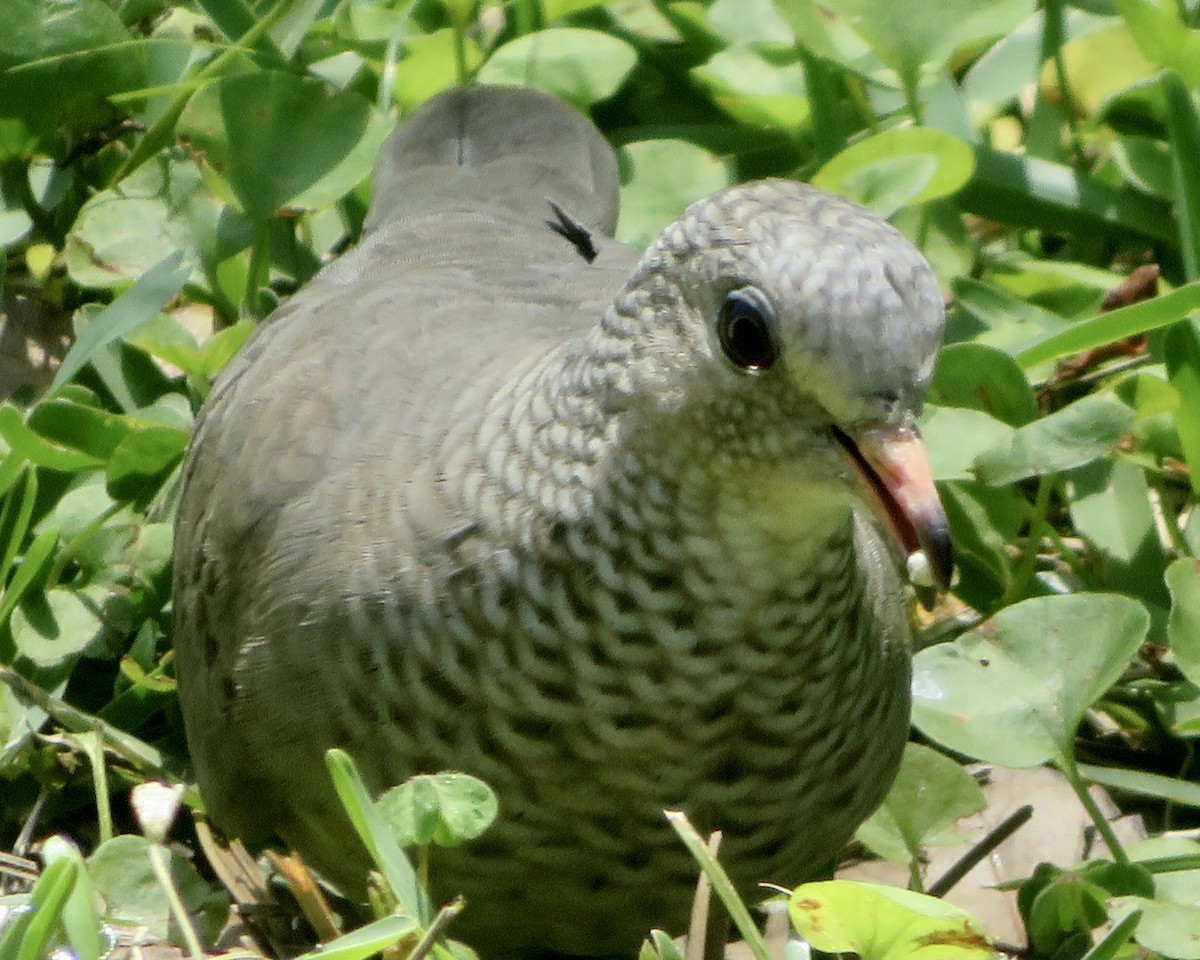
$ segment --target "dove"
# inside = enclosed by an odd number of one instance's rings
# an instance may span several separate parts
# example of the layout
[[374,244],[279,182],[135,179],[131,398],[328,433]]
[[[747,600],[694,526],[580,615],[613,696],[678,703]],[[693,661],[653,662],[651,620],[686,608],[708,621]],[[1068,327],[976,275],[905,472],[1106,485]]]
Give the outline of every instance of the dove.
[[733,186],[694,203],[640,255],[613,240],[619,188],[614,153],[589,120],[555,97],[528,89],[472,87],[442,93],[398,126],[380,153],[363,238],[270,316],[221,374],[201,411],[184,469],[174,545],[174,628],[179,696],[196,777],[213,822],[252,843],[278,835],[334,886],[361,897],[369,862],[332,790],[323,756],[333,746],[350,752],[375,793],[416,774],[452,770],[482,777],[499,795],[498,821],[478,840],[430,852],[433,895],[468,901],[451,932],[490,957],[631,955],[652,925],[681,931],[697,868],[662,816],[664,808],[683,808],[700,830],[723,830],[722,862],[747,897],[762,880],[789,885],[821,874],[888,791],[909,731],[911,638],[904,573],[906,557],[922,554],[935,582],[948,584],[952,563],[948,529],[916,422],[944,331],[943,300],[929,264],[897,230],[856,203],[780,178]]

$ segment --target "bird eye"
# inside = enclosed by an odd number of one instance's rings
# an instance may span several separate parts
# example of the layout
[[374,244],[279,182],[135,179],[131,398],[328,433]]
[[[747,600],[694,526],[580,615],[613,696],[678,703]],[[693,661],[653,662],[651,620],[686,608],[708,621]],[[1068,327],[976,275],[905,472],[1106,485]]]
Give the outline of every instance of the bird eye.
[[721,308],[718,320],[717,331],[722,349],[731,362],[740,368],[749,372],[760,372],[772,366],[776,359],[777,351],[769,306],[757,291],[744,289],[731,292],[726,298]]

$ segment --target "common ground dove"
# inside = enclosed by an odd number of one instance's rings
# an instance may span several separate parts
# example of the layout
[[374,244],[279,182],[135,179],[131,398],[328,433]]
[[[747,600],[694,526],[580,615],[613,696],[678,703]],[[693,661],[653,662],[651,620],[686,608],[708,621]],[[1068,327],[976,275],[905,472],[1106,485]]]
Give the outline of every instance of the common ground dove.
[[775,179],[733,187],[695,203],[640,256],[613,241],[618,175],[612,152],[591,123],[560,101],[532,90],[475,88],[441,94],[396,130],[379,159],[365,238],[271,316],[220,378],[202,412],[186,467],[175,549],[175,631],[180,695],[197,778],[216,823],[252,841],[276,832],[343,889],[361,891],[366,861],[331,790],[322,755],[333,745],[349,750],[376,791],[423,771],[461,770],[483,778],[499,792],[500,819],[481,840],[432,854],[435,896],[464,892],[469,903],[454,931],[489,956],[551,952],[586,955],[632,953],[651,925],[683,926],[697,869],[661,814],[681,806],[701,829],[723,829],[722,861],[747,894],[760,879],[792,884],[820,872],[887,792],[909,729],[910,636],[901,573],[905,554],[922,548],[938,581],[949,578],[947,527],[914,422],[944,328],[940,291],[924,258],[895,229],[857,205],[803,184]]

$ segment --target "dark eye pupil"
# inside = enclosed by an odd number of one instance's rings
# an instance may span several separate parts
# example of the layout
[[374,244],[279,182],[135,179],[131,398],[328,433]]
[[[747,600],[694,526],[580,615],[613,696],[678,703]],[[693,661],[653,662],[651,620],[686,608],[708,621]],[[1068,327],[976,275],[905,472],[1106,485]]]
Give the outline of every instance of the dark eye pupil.
[[722,347],[727,356],[734,364],[748,371],[764,370],[774,364],[776,353],[772,334],[765,319],[753,304],[731,297],[723,307],[718,330]]

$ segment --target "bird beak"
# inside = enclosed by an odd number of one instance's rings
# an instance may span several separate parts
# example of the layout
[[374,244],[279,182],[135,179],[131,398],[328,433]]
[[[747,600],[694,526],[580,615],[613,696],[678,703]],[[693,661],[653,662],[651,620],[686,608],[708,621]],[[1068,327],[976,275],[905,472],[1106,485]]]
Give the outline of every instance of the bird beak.
[[913,577],[920,601],[929,609],[936,598],[935,588],[949,589],[953,570],[953,559],[948,522],[933,480],[928,454],[916,426],[905,423],[898,425],[874,426],[859,431],[853,436],[836,431],[867,493],[867,499],[891,534],[897,553],[908,560],[919,551],[924,554],[930,576],[923,582]]

